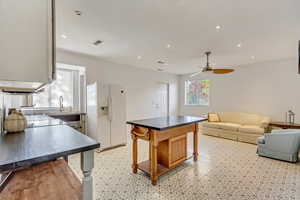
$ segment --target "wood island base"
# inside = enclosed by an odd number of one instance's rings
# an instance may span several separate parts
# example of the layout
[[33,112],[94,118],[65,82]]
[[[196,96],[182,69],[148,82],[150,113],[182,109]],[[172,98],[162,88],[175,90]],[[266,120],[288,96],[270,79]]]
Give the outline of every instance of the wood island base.
[[[179,165],[183,162],[188,159],[187,154],[187,133],[193,132],[194,136],[194,142],[193,157],[196,162],[198,155],[198,123],[190,123],[192,124],[183,125],[172,128],[161,130],[157,130],[149,128],[142,127],[137,125],[132,125],[131,133],[132,139],[132,165],[133,173],[137,173],[138,169],[150,175],[151,183],[154,185],[156,185],[159,176],[169,171]],[[137,139],[145,140],[149,142],[149,159],[140,163],[137,163],[138,148],[137,143]]]

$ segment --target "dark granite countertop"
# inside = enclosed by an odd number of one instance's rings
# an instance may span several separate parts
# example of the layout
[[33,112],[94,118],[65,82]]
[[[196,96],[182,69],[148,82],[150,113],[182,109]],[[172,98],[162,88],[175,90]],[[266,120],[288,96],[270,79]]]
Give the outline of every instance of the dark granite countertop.
[[67,124],[65,122],[59,119],[55,119],[46,115],[25,115],[25,116],[27,120],[27,127],[29,128],[33,128],[47,126],[54,126]]
[[13,170],[20,167],[28,166],[51,160],[68,155],[95,149],[100,147],[100,144],[96,142],[96,141],[66,125],[58,125],[56,126],[49,126],[33,128],[27,128],[24,132],[20,133],[12,133],[0,135],[0,173],[9,170]]
[[171,116],[169,117],[165,117],[146,119],[142,120],[128,121],[127,124],[130,124],[152,129],[159,130],[163,130],[180,126],[208,120],[206,118],[189,116]]

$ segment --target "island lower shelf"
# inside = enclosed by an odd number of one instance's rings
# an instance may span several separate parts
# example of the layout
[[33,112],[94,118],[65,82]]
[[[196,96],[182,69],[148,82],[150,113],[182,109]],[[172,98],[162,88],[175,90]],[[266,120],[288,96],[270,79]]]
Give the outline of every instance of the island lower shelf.
[[[193,156],[192,153],[189,153],[189,156],[187,158],[176,165],[173,165],[175,166],[169,168],[163,165],[164,164],[159,164],[158,162],[157,166],[157,176],[160,176],[166,173],[179,166],[181,163],[190,159],[194,157]],[[150,169],[151,171],[151,164],[150,160],[145,160],[147,161],[143,161],[139,163],[138,162],[138,166],[137,168],[143,172],[149,175],[149,177],[151,173]]]
[[[151,171],[150,173],[151,168],[151,164],[150,160],[148,160],[138,163],[138,169],[139,169],[149,175],[150,175]],[[165,165],[158,164],[157,167],[157,175],[159,176],[169,171],[170,169],[164,166]]]
[[[159,142],[157,150],[157,169],[156,173],[158,177],[166,173],[179,165],[183,162],[193,157],[191,152],[187,152],[187,134],[185,134]],[[151,173],[151,162],[150,160],[146,160],[137,164],[137,168],[142,171],[150,175]]]

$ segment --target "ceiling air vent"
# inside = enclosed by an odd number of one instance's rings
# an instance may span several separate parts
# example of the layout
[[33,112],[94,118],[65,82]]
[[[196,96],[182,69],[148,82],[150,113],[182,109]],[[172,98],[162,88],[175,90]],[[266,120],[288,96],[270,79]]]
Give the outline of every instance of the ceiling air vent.
[[76,10],[74,11],[76,15],[81,16],[82,14],[82,12],[78,10]]
[[100,40],[98,40],[93,43],[95,46],[96,46],[104,42]]
[[159,64],[165,65],[167,63],[164,61],[160,60],[156,62]]

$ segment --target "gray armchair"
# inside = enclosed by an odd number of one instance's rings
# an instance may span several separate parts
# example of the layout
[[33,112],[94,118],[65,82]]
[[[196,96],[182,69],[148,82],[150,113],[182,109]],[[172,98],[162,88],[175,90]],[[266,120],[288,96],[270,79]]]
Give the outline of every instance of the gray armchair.
[[300,146],[300,130],[298,129],[284,129],[286,130],[280,129],[282,130],[274,130],[270,133],[260,137],[257,140],[257,146],[258,144],[257,151],[258,155],[271,158],[288,161],[291,162],[297,162],[298,160],[298,153]]

